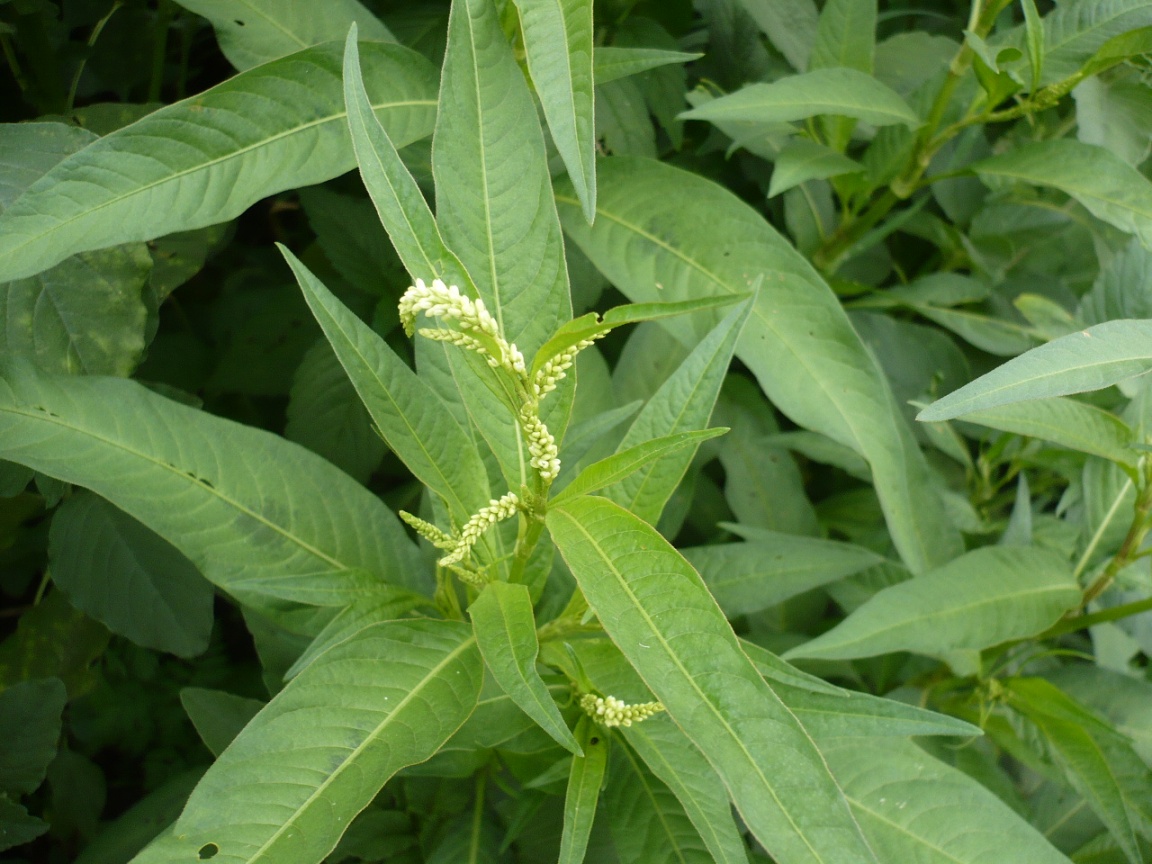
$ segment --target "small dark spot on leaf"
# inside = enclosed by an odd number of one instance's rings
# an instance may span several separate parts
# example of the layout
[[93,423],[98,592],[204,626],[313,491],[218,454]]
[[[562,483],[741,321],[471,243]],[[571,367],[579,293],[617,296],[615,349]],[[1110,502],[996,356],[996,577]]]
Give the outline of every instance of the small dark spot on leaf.
[[599,744],[600,739],[597,737],[592,737],[589,742],[592,746]]
[[237,26],[241,27],[246,26],[246,22],[242,20],[238,19],[234,19],[234,22]]
[[218,854],[220,850],[218,845],[214,843],[207,843],[200,848],[198,852],[198,856],[200,860],[205,860],[213,858]]

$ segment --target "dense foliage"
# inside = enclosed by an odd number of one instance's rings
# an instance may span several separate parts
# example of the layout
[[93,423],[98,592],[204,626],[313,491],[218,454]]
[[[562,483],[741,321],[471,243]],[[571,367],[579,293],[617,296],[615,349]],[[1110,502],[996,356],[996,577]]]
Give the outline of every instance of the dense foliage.
[[1138,864],[1152,860],[1152,583],[1147,538],[1152,516],[1152,244],[1152,0],[271,0],[0,0],[0,553],[0,851],[12,862],[100,864],[201,862],[699,862],[803,864]]

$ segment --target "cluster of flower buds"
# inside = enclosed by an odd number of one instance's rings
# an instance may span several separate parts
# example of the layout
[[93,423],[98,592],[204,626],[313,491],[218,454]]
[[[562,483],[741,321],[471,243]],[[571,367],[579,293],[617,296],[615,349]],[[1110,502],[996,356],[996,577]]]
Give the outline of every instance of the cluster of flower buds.
[[566,377],[567,370],[572,366],[578,353],[592,344],[596,339],[586,339],[579,342],[556,355],[547,361],[536,374],[532,382],[533,395],[537,401],[541,400],[544,396],[556,389],[559,382]]
[[527,374],[524,357],[515,345],[506,341],[496,318],[489,313],[482,299],[474,300],[462,293],[458,287],[436,279],[429,286],[420,278],[401,297],[399,305],[400,320],[408,336],[413,336],[417,315],[422,312],[428,317],[455,321],[459,329],[437,328],[420,329],[419,334],[430,339],[449,342],[483,355],[491,366],[504,369],[524,379]]
[[642,721],[655,714],[666,710],[660,702],[628,704],[613,696],[601,697],[591,694],[586,694],[580,698],[580,706],[588,716],[605,727],[629,726]]
[[518,510],[519,498],[515,493],[509,492],[500,498],[491,500],[489,504],[477,511],[461,528],[454,548],[449,554],[438,561],[439,566],[448,567],[462,561],[466,558],[477,541],[488,528],[514,515]]

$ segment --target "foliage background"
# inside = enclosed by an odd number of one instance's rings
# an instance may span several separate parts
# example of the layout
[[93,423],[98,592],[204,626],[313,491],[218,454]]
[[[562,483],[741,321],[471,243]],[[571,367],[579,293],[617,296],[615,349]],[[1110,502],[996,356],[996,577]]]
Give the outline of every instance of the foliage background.
[[[973,403],[919,424],[915,411],[1016,356],[1107,321],[1152,318],[1152,189],[1146,178],[1152,120],[1147,61],[1152,4],[1138,0],[1001,3],[729,0],[597,2],[594,31],[597,83],[564,136],[548,90],[539,110],[565,243],[572,312],[745,289],[765,276],[743,337],[726,309],[617,330],[582,354],[566,454],[578,469],[614,452],[639,406],[714,339],[716,397],[686,427],[656,426],[644,438],[711,425],[731,428],[674,471],[666,502],[628,499],[700,572],[739,636],[836,685],[891,701],[830,709],[796,683],[812,729],[829,713],[846,723],[817,739],[880,861],[1036,861],[1144,861],[1152,818],[1151,581],[1143,551],[1152,499],[1144,457],[1148,411],[1146,330],[1097,330],[1117,356],[1026,355],[1020,404]],[[48,386],[6,369],[2,410],[12,413],[10,393],[90,412],[137,402],[115,382],[78,384],[71,377],[131,377],[174,403],[155,422],[221,436],[227,476],[309,487],[367,533],[389,536],[366,501],[428,515],[428,497],[408,462],[383,443],[307,303],[274,243],[283,244],[407,363],[417,360],[395,310],[411,279],[380,223],[346,140],[321,135],[247,158],[237,170],[201,166],[116,210],[91,207],[91,187],[148,177],[153,163],[185,159],[181,140],[210,151],[268,137],[281,116],[326,118],[343,109],[340,43],[357,20],[368,95],[408,96],[416,107],[384,124],[452,244],[466,242],[467,184],[441,186],[429,137],[449,21],[448,2],[239,3],[234,0],[0,0],[0,260],[0,355],[63,377]],[[278,552],[248,550],[253,525],[225,524],[200,544],[241,561],[227,584],[171,544],[200,530],[193,499],[173,509],[167,541],[130,516],[131,468],[69,443],[47,470],[15,425],[0,427],[1,726],[12,753],[0,761],[0,819],[14,862],[125,862],[176,816],[206,768],[283,682],[319,627],[286,625],[266,593]],[[449,752],[391,782],[328,860],[339,861],[554,860],[560,848],[569,764],[562,749],[529,722],[518,737]],[[587,860],[713,860],[716,853],[645,757],[677,743],[636,733],[615,743]],[[199,423],[208,414],[304,445],[357,482],[288,464],[267,439]],[[530,82],[544,94],[525,7],[503,3],[498,20]],[[62,174],[55,196],[20,197],[54,166],[103,152],[102,179]],[[568,314],[562,299],[528,314],[517,344],[534,350]],[[429,549],[384,564],[404,588],[431,593]],[[560,616],[573,578],[558,563],[536,621]],[[98,434],[147,439],[142,415],[126,411]],[[923,706],[982,727],[983,738],[947,737],[968,728],[891,706]],[[531,247],[508,267],[517,279],[557,251]],[[322,42],[329,48],[309,65],[262,65]],[[374,620],[410,613],[400,594],[380,598]],[[169,126],[128,125],[187,98]],[[641,694],[645,688],[602,657],[612,685]],[[758,841],[739,824],[739,854],[768,861]],[[340,608],[363,583],[351,583],[315,605]],[[549,670],[571,672],[571,659],[544,644]],[[600,216],[584,221],[594,169]],[[548,674],[542,680],[563,704],[569,683]],[[885,811],[898,789],[915,813]],[[638,249],[629,224],[660,248]],[[1044,374],[1071,384],[1041,393]],[[393,38],[415,55],[373,44]]]

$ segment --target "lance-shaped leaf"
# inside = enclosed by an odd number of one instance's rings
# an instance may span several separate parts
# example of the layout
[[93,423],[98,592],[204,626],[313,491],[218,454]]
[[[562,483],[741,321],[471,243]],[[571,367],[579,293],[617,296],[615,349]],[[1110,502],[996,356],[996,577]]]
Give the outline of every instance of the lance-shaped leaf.
[[1108,829],[1132,864],[1144,864],[1137,834],[1152,831],[1152,774],[1133,749],[1130,741],[1101,719],[1046,680],[1037,678],[1016,678],[1006,682],[1007,702],[1034,723],[1041,734],[1052,759]]
[[352,27],[346,39],[343,63],[343,90],[352,144],[361,176],[378,214],[399,256],[411,275],[428,281],[437,277],[475,296],[475,287],[463,266],[442,239],[434,217],[418,185],[399,156],[391,134],[382,124],[373,107],[362,72],[356,28]]
[[659,49],[612,46],[596,46],[593,56],[595,84],[601,84],[623,78],[666,65],[690,62],[704,56],[697,53],[689,53]]
[[215,757],[219,756],[253,718],[264,708],[266,703],[260,700],[239,696],[225,691],[196,687],[185,687],[180,690],[180,702],[201,739]]
[[615,746],[611,755],[612,775],[606,794],[605,807],[616,853],[623,864],[715,864],[713,858],[679,802],[671,790],[652,774],[634,752],[626,746]]
[[[0,282],[32,275],[75,253],[206,226],[232,219],[258,200],[281,190],[318,183],[347,171],[354,164],[341,97],[339,46],[315,47],[242,73],[205,92],[162,109],[96,141],[57,164],[0,215]],[[368,44],[369,89],[374,110],[400,145],[428,135],[435,116],[435,72],[422,56],[397,45]]]
[[593,59],[593,0],[515,0],[520,15],[527,66],[538,94],[552,137],[583,204],[586,219],[591,223],[595,212],[595,145]]
[[477,643],[488,667],[499,684],[515,703],[562,746],[577,755],[582,755],[578,745],[536,669],[536,663],[539,650],[531,598],[527,585],[493,582],[488,584],[469,608]]
[[[702,340],[648,401],[631,425],[617,448],[619,453],[652,439],[707,426],[737,342],[751,308],[750,300],[733,311]],[[607,491],[606,497],[622,505],[640,518],[655,523],[687,470],[695,453],[695,447],[667,455],[649,463],[623,479]]]
[[862,547],[842,542],[762,530],[757,531],[752,542],[710,545],[680,550],[700,574],[728,617],[755,612],[782,602],[790,597],[853,574],[883,561],[883,557]]
[[[570,192],[561,187],[557,195],[567,232],[603,273],[634,302],[744,293],[761,273],[765,280],[736,351],[772,401],[799,426],[823,433],[868,459],[892,537],[904,561],[917,573],[946,562],[962,551],[960,536],[948,521],[927,467],[878,364],[852,328],[836,297],[811,267],[759,214],[711,181],[654,161],[619,158],[604,160],[599,167],[598,217],[594,228],[585,223]],[[675,329],[685,323],[673,318],[664,325],[693,345],[697,336]]]
[[823,7],[818,21],[816,37],[809,62],[808,68],[814,70],[844,67],[870,74],[873,70],[875,47],[875,35],[877,20],[877,0],[829,0]]
[[1102,147],[1069,139],[1057,139],[1030,143],[970,166],[983,178],[1013,181],[1056,188],[1070,195],[1099,219],[1138,237],[1145,248],[1152,249],[1152,182],[1114,153]]
[[1055,553],[1041,548],[1000,546],[979,548],[925,575],[883,589],[832,630],[786,653],[785,657],[844,659],[872,656],[904,650],[936,655],[955,650],[980,650],[1016,638],[1030,637],[1042,631],[1079,604],[1082,595],[1067,561]]
[[1043,439],[1081,452],[1096,455],[1130,468],[1135,468],[1139,454],[1129,446],[1133,441],[1133,430],[1115,414],[1085,403],[1065,398],[1050,398],[1000,406],[964,414],[964,421],[1016,434]]
[[813,741],[761,677],[741,649],[734,633],[697,573],[653,528],[609,500],[588,496],[549,510],[546,524],[591,606],[610,636],[677,723],[713,764],[753,834],[783,864],[814,862],[845,864],[875,861]]
[[725,427],[686,432],[661,437],[627,449],[594,463],[586,468],[551,501],[554,506],[582,495],[590,494],[620,481],[653,462],[685,448],[719,436],[727,432]]
[[563,823],[559,859],[559,864],[580,864],[584,861],[598,801],[606,770],[609,747],[609,739],[606,731],[594,723],[586,716],[582,716],[577,725],[576,738],[584,755],[572,757],[565,799]]
[[66,592],[74,606],[107,626],[113,632],[143,646],[192,658],[207,649],[213,624],[214,590],[186,557],[157,534],[96,495],[85,493],[70,496],[54,514],[48,539],[53,583]]
[[383,339],[338,300],[286,247],[279,247],[293,271],[309,305],[384,440],[419,480],[445,499],[454,518],[461,523],[491,499],[486,471],[473,440],[460,426],[439,396],[390,349]]
[[991,861],[1027,862],[1031,864],[1070,864],[1069,860],[998,797],[971,777],[934,759],[910,741],[870,740],[863,746],[858,738],[829,743],[824,751],[833,772],[842,785],[858,821],[881,861],[926,864],[986,864]]
[[713,100],[681,114],[679,118],[725,122],[777,123],[796,121],[819,115],[837,115],[861,120],[876,126],[902,124],[915,129],[922,121],[900,95],[868,74],[847,68],[827,68],[787,77],[771,83],[755,83],[730,94]]
[[317,864],[332,850],[354,816],[367,806],[385,782],[401,768],[424,761],[434,754],[475,708],[484,670],[469,627],[457,622],[416,620],[388,622],[369,628],[328,651],[290,683],[245,728],[207,772],[172,829],[133,859],[134,864],[165,864],[211,858],[229,864]]
[[160,535],[187,556],[208,579],[231,593],[291,597],[292,590],[277,590],[278,579],[300,587],[310,596],[323,589],[356,593],[366,575],[398,585],[424,587],[420,558],[396,518],[373,494],[315,454],[270,433],[231,422],[165,399],[133,381],[105,378],[50,377],[29,367],[0,364],[0,457],[93,490]]
[[923,421],[946,420],[1012,403],[1097,390],[1152,370],[1152,320],[1118,320],[1106,322],[1053,340],[1011,360],[934,403],[916,417]]
[[343,39],[353,23],[358,24],[361,36],[364,40],[392,42],[396,40],[386,27],[357,0],[328,0],[322,4],[309,0],[177,0],[180,5],[209,20],[213,25],[221,51],[235,68],[242,71],[319,44]]
[[740,298],[734,297],[706,297],[674,303],[640,303],[614,307],[601,315],[591,312],[574,319],[561,326],[538,351],[533,362],[531,371],[534,375],[546,363],[557,355],[583,341],[595,338],[623,325],[712,309],[738,302]]
[[480,296],[502,327],[505,337],[530,357],[560,323],[571,317],[563,244],[551,188],[542,133],[528,86],[505,38],[492,0],[463,0],[452,5],[433,145],[433,170],[436,183],[437,218],[443,235],[475,280]]

